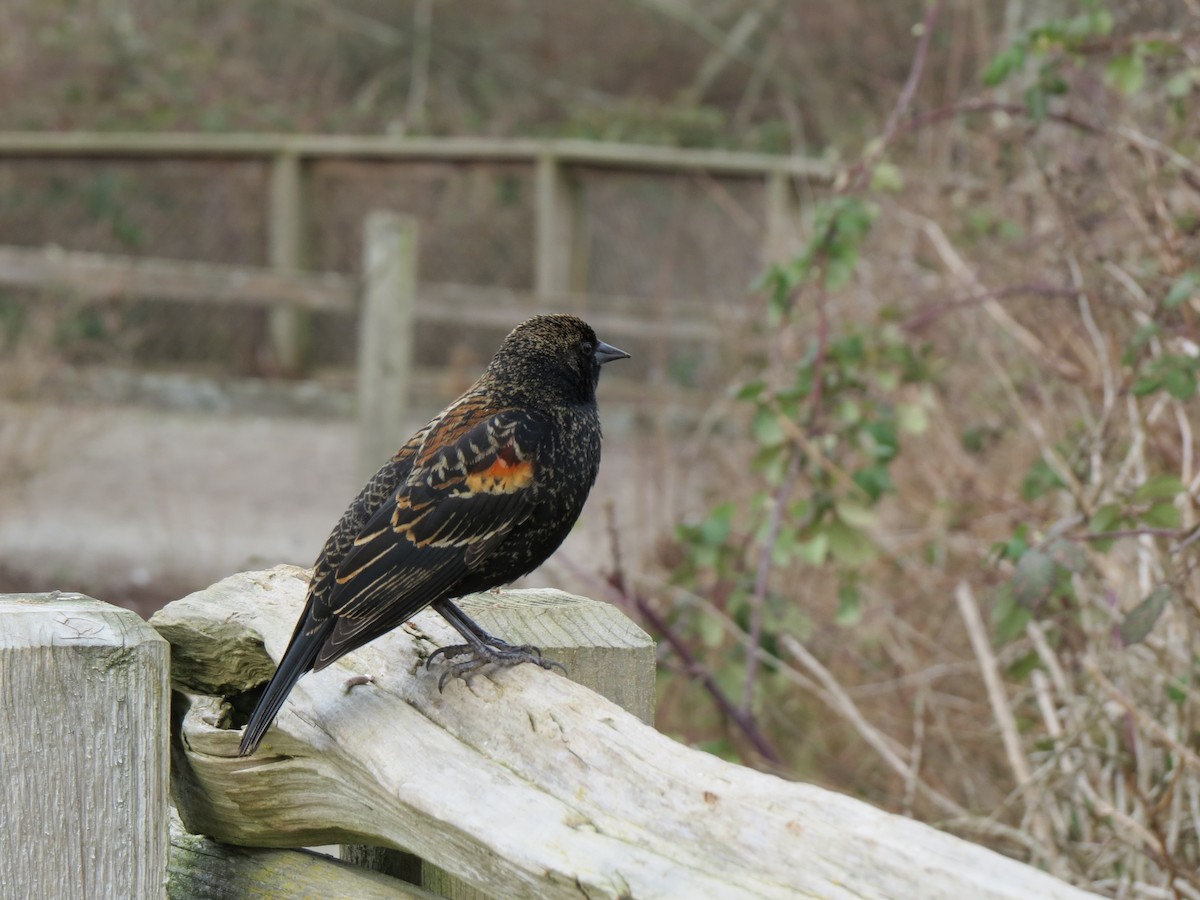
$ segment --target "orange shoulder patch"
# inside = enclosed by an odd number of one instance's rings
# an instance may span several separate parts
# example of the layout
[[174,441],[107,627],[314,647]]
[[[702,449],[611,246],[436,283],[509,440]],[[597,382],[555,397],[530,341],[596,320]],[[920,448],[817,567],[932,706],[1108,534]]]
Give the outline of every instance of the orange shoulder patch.
[[512,493],[525,487],[533,480],[533,465],[531,460],[510,460],[501,455],[485,469],[469,473],[465,482],[472,492],[490,493]]

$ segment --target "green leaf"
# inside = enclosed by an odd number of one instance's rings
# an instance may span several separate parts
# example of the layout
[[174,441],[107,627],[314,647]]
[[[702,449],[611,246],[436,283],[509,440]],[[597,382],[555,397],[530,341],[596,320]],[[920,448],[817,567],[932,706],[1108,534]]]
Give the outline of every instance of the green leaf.
[[1059,581],[1059,567],[1051,556],[1043,551],[1035,548],[1025,552],[1017,562],[1011,582],[1013,598],[1022,606],[1031,609],[1036,609],[1051,595]]
[[885,161],[881,161],[872,169],[870,185],[872,191],[898,193],[904,186],[904,179],[902,171],[895,164]]
[[773,447],[781,445],[784,440],[784,432],[777,413],[768,407],[762,405],[755,413],[751,427],[752,435],[759,444],[765,447]]
[[1143,86],[1145,77],[1145,66],[1141,54],[1137,52],[1132,52],[1112,58],[1106,67],[1105,74],[1105,79],[1108,84],[1127,95],[1136,94]]
[[1175,529],[1179,528],[1181,524],[1181,512],[1170,500],[1154,505],[1141,515],[1141,521],[1154,528]]
[[1093,35],[1101,36],[1105,36],[1111,33],[1114,24],[1114,20],[1112,12],[1105,8],[1097,8],[1092,11],[1089,16],[1090,20],[1090,30]]
[[1017,43],[1003,51],[993,58],[984,71],[983,76],[984,84],[989,87],[995,87],[1024,66],[1026,55],[1026,49],[1023,44]]
[[1027,625],[1032,619],[1031,611],[1017,602],[1010,591],[1002,591],[997,598],[996,604],[993,608],[992,613],[996,639],[999,644],[1005,644],[1024,633]]
[[1016,561],[1020,559],[1029,548],[1027,536],[1028,532],[1028,525],[1022,524],[1017,527],[1012,538],[1000,545],[1003,557]]
[[735,394],[735,398],[739,400],[754,400],[758,398],[766,388],[765,382],[760,379],[756,379],[749,382],[742,386]]
[[922,434],[928,429],[929,421],[925,407],[918,403],[902,403],[897,406],[897,419],[901,429],[912,434]]
[[1034,500],[1054,490],[1065,488],[1065,484],[1056,472],[1048,465],[1044,459],[1039,458],[1033,464],[1023,480],[1021,486],[1022,497],[1027,500]]
[[1197,391],[1197,381],[1195,373],[1189,368],[1172,368],[1164,375],[1164,385],[1168,393],[1173,397],[1180,400],[1189,400]]
[[825,286],[827,290],[834,291],[839,290],[850,282],[856,269],[858,258],[858,252],[857,247],[844,247],[829,255],[825,268]]
[[703,522],[697,527],[697,537],[704,544],[710,546],[718,546],[724,544],[729,538],[732,528],[732,521],[735,510],[735,504],[730,501],[721,504],[714,508]]
[[878,501],[882,494],[888,492],[893,492],[895,488],[888,469],[885,463],[860,469],[851,474],[852,479],[867,495],[872,502]]
[[838,589],[839,604],[835,616],[835,623],[843,627],[851,627],[858,624],[862,617],[861,595],[857,587],[850,585],[844,585]]
[[1165,684],[1165,690],[1169,701],[1175,705],[1181,706],[1188,700],[1189,694],[1189,686],[1188,679],[1184,676],[1179,676]]
[[1120,506],[1110,503],[1102,506],[1093,514],[1087,526],[1092,533],[1099,534],[1116,530],[1123,520],[1123,513]]
[[1131,390],[1133,395],[1139,397],[1146,396],[1159,390],[1163,385],[1164,377],[1160,374],[1151,374],[1139,378],[1132,383]]
[[697,617],[697,627],[702,644],[711,650],[721,645],[725,636],[723,623],[714,615],[700,613]]
[[1174,281],[1163,300],[1163,305],[1168,308],[1175,308],[1191,297],[1200,285],[1200,270],[1192,269],[1187,271]]
[[830,552],[834,559],[852,566],[862,565],[873,560],[876,554],[875,547],[867,535],[861,530],[854,528],[839,520],[833,520],[826,528]]
[[1165,87],[1167,96],[1175,100],[1181,100],[1187,98],[1191,93],[1194,86],[1200,82],[1200,68],[1190,67],[1177,73],[1167,80]]
[[1184,484],[1177,476],[1170,474],[1159,474],[1150,478],[1141,485],[1134,494],[1133,499],[1136,502],[1173,499],[1183,492],[1185,488]]
[[838,518],[850,526],[857,528],[867,528],[876,524],[877,516],[873,510],[848,498],[835,501],[835,510]]
[[898,452],[899,440],[895,422],[890,419],[879,419],[865,426],[863,431],[872,437],[872,445],[867,448],[873,457],[879,460],[891,460]]
[[1123,618],[1120,628],[1120,632],[1123,642],[1126,646],[1137,643],[1145,639],[1161,616],[1168,603],[1173,597],[1173,591],[1169,586],[1161,585],[1153,590]]
[[836,416],[840,421],[853,426],[862,420],[862,408],[856,401],[850,398],[846,398],[838,404]]
[[822,529],[817,531],[809,541],[799,543],[795,548],[796,557],[814,566],[821,565],[825,562],[829,551],[829,535]]
[[1016,660],[1013,664],[1008,667],[1007,673],[1010,679],[1017,681],[1025,681],[1033,671],[1039,668],[1041,662],[1040,657],[1036,650],[1033,650]]

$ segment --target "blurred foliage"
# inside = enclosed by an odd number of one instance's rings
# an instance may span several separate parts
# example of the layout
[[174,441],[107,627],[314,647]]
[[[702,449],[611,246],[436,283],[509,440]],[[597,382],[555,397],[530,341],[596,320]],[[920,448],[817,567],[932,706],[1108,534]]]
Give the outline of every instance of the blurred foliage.
[[[744,424],[744,438],[720,432],[719,447],[737,447],[743,475],[721,481],[708,511],[680,527],[668,604],[675,627],[695,641],[695,657],[752,725],[701,718],[688,732],[753,762],[752,727],[786,754],[786,765],[923,816],[945,815],[951,801],[922,799],[914,778],[997,821],[1019,825],[1025,838],[992,836],[997,845],[1102,893],[1200,891],[1200,811],[1192,801],[1200,782],[1191,753],[1200,732],[1200,593],[1198,543],[1200,319],[1200,114],[1200,10],[1085,0],[1007,18],[1008,34],[977,74],[983,94],[957,96],[850,155],[834,195],[808,204],[807,238],[795,256],[767,268],[756,287],[761,305],[747,335],[750,374],[734,389],[730,419]],[[978,594],[990,609],[990,651],[971,659],[971,618],[954,612]],[[1007,683],[1004,703],[982,691],[979,670],[996,664]],[[819,715],[798,694],[798,685],[829,710],[819,729],[805,728]],[[943,3],[941,28],[954,29],[961,7]],[[1022,764],[1032,772],[1032,794],[1012,779]],[[862,759],[878,752],[891,776]],[[1020,761],[997,733],[1015,735]]]
[[[803,4],[744,4],[710,0],[681,5],[655,2],[565,4],[542,0],[442,3],[425,0],[333,0],[229,5],[205,0],[125,0],[83,4],[68,0],[8,0],[0,14],[0,28],[16,38],[0,60],[4,102],[0,128],[17,129],[272,131],[583,136],[669,145],[741,147],[785,152],[801,144],[822,145],[835,133],[869,120],[880,111],[876,84],[898,78],[907,62],[906,31],[923,4],[916,0],[877,5],[842,4],[813,17]],[[840,62],[861,51],[858,63],[848,72]]]

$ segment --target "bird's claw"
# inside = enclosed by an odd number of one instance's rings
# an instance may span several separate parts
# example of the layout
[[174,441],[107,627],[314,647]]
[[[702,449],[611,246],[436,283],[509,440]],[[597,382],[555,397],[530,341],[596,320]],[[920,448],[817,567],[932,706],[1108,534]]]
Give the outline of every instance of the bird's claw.
[[[528,657],[541,658],[541,649],[531,645],[512,645],[502,639],[491,637],[492,643],[483,645],[487,651],[483,662],[494,662],[504,665],[516,664],[520,662],[531,661]],[[426,669],[430,668],[434,660],[439,656],[444,656],[447,660],[470,653],[474,653],[478,656],[478,650],[470,644],[457,644],[439,648],[432,653],[426,660]],[[521,657],[510,662],[504,662],[502,657],[511,654],[516,654]]]
[[532,663],[547,670],[557,667],[565,673],[566,669],[561,663],[543,657],[540,648],[530,645],[516,646],[497,640],[495,645],[486,645],[483,652],[468,644],[454,645],[437,649],[426,661],[427,669],[437,656],[444,656],[448,661],[456,657],[470,654],[470,658],[450,665],[439,679],[438,686],[440,693],[450,679],[457,677],[468,681],[471,673],[485,665],[491,664],[502,667],[507,667],[525,663]]

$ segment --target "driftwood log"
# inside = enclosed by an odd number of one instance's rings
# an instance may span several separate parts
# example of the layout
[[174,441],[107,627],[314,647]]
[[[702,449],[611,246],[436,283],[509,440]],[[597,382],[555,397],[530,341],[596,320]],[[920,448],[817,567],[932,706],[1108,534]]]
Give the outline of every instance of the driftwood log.
[[[438,692],[439,663],[426,672],[424,658],[457,635],[434,614],[426,613],[332,666],[302,678],[256,756],[237,758],[238,725],[251,699],[241,693],[266,679],[285,646],[302,603],[307,572],[285,567],[233,577],[161,610],[151,622],[173,645],[173,785],[176,803],[187,830],[229,843],[265,848],[338,843],[385,846],[410,851],[493,897],[685,897],[1068,898],[1088,895],[1032,868],[971,843],[842,795],[740,767],[674,742],[600,695],[557,674],[526,665],[450,683]],[[557,595],[557,607],[576,607],[567,619],[590,623],[617,642],[629,638],[612,625],[614,609]],[[478,602],[526,607],[529,615],[551,614],[554,598],[514,591]],[[347,689],[348,678],[369,672],[375,682]]]

